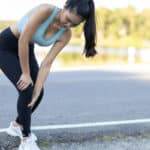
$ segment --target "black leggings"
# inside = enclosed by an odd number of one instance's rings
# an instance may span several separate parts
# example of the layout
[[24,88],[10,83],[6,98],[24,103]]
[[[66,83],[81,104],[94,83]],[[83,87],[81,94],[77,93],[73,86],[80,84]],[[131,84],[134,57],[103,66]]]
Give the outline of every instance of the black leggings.
[[[23,132],[22,130],[23,136],[29,136],[30,132],[31,133],[30,129],[31,125],[31,115],[37,107],[39,104],[43,96],[43,88],[42,90],[39,97],[34,106],[32,109],[27,107],[27,105],[31,100],[34,87],[34,85],[32,86],[30,85],[24,90],[23,91],[19,90],[16,84],[22,74],[20,65],[19,61],[18,50],[18,40],[11,31],[11,29],[9,28],[7,28],[1,32],[0,35],[0,68],[7,77],[10,80],[17,90],[19,95],[17,103],[17,109],[18,115],[15,121],[23,126]],[[39,67],[34,54],[34,46],[33,44],[29,44],[29,58],[30,74],[32,79],[35,84],[37,76],[39,68]]]

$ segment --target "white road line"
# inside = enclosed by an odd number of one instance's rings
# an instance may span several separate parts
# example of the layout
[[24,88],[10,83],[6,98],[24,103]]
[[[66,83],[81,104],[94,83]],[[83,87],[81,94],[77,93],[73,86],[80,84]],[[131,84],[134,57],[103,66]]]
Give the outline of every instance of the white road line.
[[7,131],[6,130],[6,128],[2,128],[4,129],[0,129],[0,133],[3,132]]
[[[118,121],[102,122],[85,123],[77,124],[69,124],[55,125],[39,126],[34,126],[30,128],[33,130],[41,130],[56,129],[60,129],[75,128],[82,128],[87,127],[106,126],[118,125],[133,124],[149,123],[150,123],[150,119],[138,119],[134,120],[128,120]],[[4,129],[0,129],[0,133],[3,132],[7,131],[6,130],[6,128],[2,128]]]

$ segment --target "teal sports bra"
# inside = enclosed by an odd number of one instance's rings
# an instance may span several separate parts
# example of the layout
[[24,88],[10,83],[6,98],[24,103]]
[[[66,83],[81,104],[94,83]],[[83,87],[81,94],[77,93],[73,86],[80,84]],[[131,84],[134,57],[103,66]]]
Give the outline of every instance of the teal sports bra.
[[[56,15],[57,15],[60,10],[60,8],[56,7],[55,7],[52,13],[38,28],[33,36],[30,41],[32,43],[36,43],[41,46],[48,46],[52,44],[58,40],[62,35],[65,32],[66,28],[62,27],[57,33],[50,38],[49,39],[45,38],[45,33],[48,27],[54,19]],[[26,15],[25,16],[24,15],[18,23],[18,29],[20,33],[24,31],[22,30],[24,30],[27,23],[28,23],[29,17],[30,16]]]

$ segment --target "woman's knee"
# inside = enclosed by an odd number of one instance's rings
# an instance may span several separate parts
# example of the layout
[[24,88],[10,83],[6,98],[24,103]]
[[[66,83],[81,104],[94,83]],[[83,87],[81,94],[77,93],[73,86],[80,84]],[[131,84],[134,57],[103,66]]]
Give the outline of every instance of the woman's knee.
[[21,91],[20,89],[19,92],[20,94],[25,96],[26,97],[32,97],[33,92],[34,88],[34,86],[30,84],[27,88]]

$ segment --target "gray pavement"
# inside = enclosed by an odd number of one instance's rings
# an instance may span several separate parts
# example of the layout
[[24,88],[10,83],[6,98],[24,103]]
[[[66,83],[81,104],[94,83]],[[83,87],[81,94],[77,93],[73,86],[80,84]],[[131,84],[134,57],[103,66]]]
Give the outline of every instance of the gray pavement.
[[[32,117],[32,126],[56,125],[67,124],[75,124],[82,123],[112,121],[129,120],[149,118],[150,114],[150,108],[149,110],[150,103],[149,99],[150,79],[150,72],[126,72],[102,70],[85,70],[83,71],[57,72],[51,72],[45,85],[45,94],[43,100],[38,108]],[[101,138],[105,136],[113,136],[118,134],[122,134],[124,136],[142,135],[146,133],[150,133],[150,123],[143,123],[141,124],[119,125],[95,127],[87,128],[69,129],[49,130],[39,131],[35,131],[39,138],[39,143],[44,139],[48,138],[49,141],[54,141],[56,142],[60,140],[62,143],[67,142],[63,148],[58,144],[58,145],[54,143],[54,147],[50,147],[54,150],[56,145],[58,150],[62,148],[63,149],[67,150],[67,146],[69,150],[73,144],[67,145],[68,142],[81,142],[90,140],[94,138]],[[16,108],[17,98],[17,93],[15,89],[4,75],[0,75],[0,128],[6,128],[11,120],[15,118],[17,114]],[[3,138],[9,138],[13,141],[13,139],[9,137],[4,133],[0,133],[0,146],[3,142]],[[91,147],[93,144],[93,148],[98,146],[103,150],[101,145],[94,142],[90,143]],[[142,138],[141,142],[148,146],[149,139]],[[78,145],[73,149],[85,149],[82,145]],[[131,142],[140,143],[134,136]],[[128,144],[124,141],[127,145],[124,149],[132,150],[131,148],[127,148]],[[139,143],[139,149],[134,150],[142,150]],[[11,146],[13,147],[17,146],[18,142],[14,142],[17,145]],[[48,144],[44,141],[45,145]],[[117,146],[117,143],[114,145]],[[105,143],[104,146],[106,148]]]
[[[78,123],[95,122],[111,121],[115,121],[133,119],[149,118],[150,114],[150,108],[149,110],[150,102],[149,97],[150,81],[148,78],[144,78],[144,74],[132,73],[126,73],[106,71],[81,71],[77,72],[51,72],[51,73],[45,85],[45,94],[43,100],[40,105],[36,111],[33,115],[32,120],[32,125],[46,125]],[[17,93],[15,88],[11,84],[5,76],[1,75],[0,78],[0,120],[1,118],[0,128],[6,128],[10,121],[16,117],[17,113],[16,107],[17,99]]]

